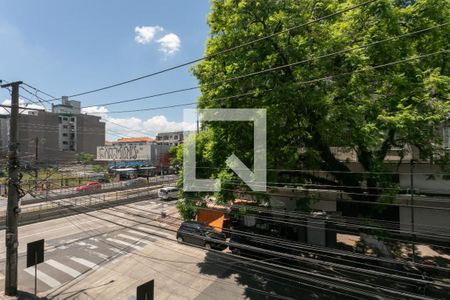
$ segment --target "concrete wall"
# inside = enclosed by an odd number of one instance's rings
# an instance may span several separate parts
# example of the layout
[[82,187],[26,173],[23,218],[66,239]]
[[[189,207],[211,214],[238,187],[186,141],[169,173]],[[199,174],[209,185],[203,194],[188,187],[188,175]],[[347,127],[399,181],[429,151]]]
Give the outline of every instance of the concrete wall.
[[[444,178],[443,170],[438,166],[425,163],[418,163],[414,165],[413,178],[414,190],[418,193],[442,194],[446,194],[450,195],[450,180]],[[399,169],[400,186],[405,189],[411,189],[410,164],[402,164]]]
[[35,140],[37,136],[39,140],[38,145],[38,152],[39,160],[44,161],[55,159],[63,159],[59,153],[59,138],[58,140],[59,133],[58,126],[59,122],[58,115],[42,111],[35,115],[29,115],[23,114],[19,115],[18,123],[19,151],[19,156],[28,158],[32,162],[35,156],[36,143]]
[[18,127],[19,129],[19,155],[23,157],[29,158],[30,162],[34,161],[36,144],[35,139],[39,137],[38,148],[39,162],[55,162],[75,159],[76,152],[87,152],[95,155],[97,146],[104,144],[105,136],[105,124],[101,122],[99,117],[86,115],[74,115],[77,120],[77,131],[76,147],[77,151],[60,151],[60,144],[59,115],[48,112],[41,111],[33,115],[23,114],[19,115]]
[[399,203],[408,206],[400,206],[400,225],[401,230],[410,231],[412,230],[412,211],[414,214],[414,232],[425,234],[450,236],[450,198],[446,199],[433,197],[415,196],[413,202],[413,209],[411,206],[411,196],[403,195],[399,197]]
[[335,212],[337,209],[336,204],[336,200],[342,194],[338,191],[332,190],[321,190],[311,189],[307,191],[299,189],[278,188],[270,192],[272,194],[270,198],[270,203],[271,207],[282,209],[290,210],[294,210],[298,207],[302,206],[302,202],[309,202],[312,209],[318,211]]
[[100,117],[93,116],[87,115],[77,115],[77,152],[84,152],[96,155],[97,151],[97,146],[103,146],[105,143],[105,123],[100,122]]

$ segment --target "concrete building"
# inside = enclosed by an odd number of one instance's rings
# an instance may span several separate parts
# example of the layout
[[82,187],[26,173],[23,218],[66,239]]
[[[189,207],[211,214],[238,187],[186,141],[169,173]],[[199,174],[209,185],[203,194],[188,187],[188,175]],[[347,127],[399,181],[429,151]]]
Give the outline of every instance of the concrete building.
[[[39,162],[56,162],[62,160],[70,160],[75,159],[76,153],[84,152],[92,154],[96,154],[96,150],[97,146],[104,145],[105,139],[105,123],[101,122],[99,117],[85,114],[81,114],[80,102],[71,100],[63,96],[62,104],[54,105],[51,112],[43,110],[36,110],[28,111],[19,115],[18,123],[19,149],[19,156],[34,159],[37,151]],[[1,117],[0,126],[0,145],[3,154],[8,144],[9,115]]]
[[178,131],[176,132],[172,132],[158,133],[156,137],[156,142],[159,144],[170,146],[176,146],[183,143],[183,142],[185,138],[185,133],[187,133],[182,131]]
[[156,144],[155,140],[149,137],[138,137],[134,138],[121,138],[116,141],[112,141],[111,144],[112,145],[123,145],[121,144],[137,145]]
[[156,143],[155,140],[149,137],[138,137],[134,138],[122,138],[115,141],[109,142],[103,146],[97,146],[97,156],[96,160],[108,162],[108,166],[111,172],[118,173],[124,178],[127,176],[133,177],[138,176],[154,176],[162,173],[167,174],[172,172],[168,155],[169,145]]

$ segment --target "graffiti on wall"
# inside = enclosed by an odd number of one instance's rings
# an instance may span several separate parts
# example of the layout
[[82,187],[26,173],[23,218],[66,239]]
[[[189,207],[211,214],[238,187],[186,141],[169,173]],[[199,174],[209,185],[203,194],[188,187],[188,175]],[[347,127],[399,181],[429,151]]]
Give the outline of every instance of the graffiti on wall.
[[103,146],[97,147],[97,160],[110,161],[114,161],[137,160],[146,160],[150,159],[150,145],[116,145],[112,146]]

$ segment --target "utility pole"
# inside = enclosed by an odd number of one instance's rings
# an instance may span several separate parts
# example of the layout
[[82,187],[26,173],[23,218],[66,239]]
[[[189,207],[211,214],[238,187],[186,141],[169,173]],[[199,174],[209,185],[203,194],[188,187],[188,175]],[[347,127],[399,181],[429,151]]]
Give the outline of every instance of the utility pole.
[[9,296],[17,296],[17,278],[18,256],[18,227],[19,201],[19,164],[17,156],[18,142],[18,133],[19,97],[19,85],[23,83],[19,81],[0,86],[3,88],[12,88],[10,120],[9,147],[8,186],[8,192],[7,211],[5,240],[6,248],[5,284],[5,294]]
[[37,135],[35,138],[35,186],[37,190],[38,184],[39,169],[38,166],[38,152],[39,138]]
[[416,257],[415,248],[416,238],[414,222],[414,216],[415,218],[414,209],[414,174],[415,160],[411,158],[410,165],[410,186],[411,190],[410,193],[411,223],[411,230],[413,235],[412,252],[412,261],[414,262],[416,261]]

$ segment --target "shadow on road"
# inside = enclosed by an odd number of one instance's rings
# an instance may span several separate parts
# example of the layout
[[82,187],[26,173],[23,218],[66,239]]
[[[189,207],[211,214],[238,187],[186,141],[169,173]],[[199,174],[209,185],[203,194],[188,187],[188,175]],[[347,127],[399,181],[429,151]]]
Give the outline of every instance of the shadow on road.
[[[343,295],[335,294],[331,291],[327,291],[321,290],[321,287],[303,276],[299,274],[293,274],[276,266],[260,265],[256,262],[252,262],[243,257],[233,256],[229,253],[221,253],[209,251],[205,257],[204,261],[198,264],[200,273],[215,276],[220,279],[233,278],[236,283],[244,287],[244,293],[241,298],[256,299],[338,299],[352,299],[351,295]],[[275,260],[268,259],[265,261],[275,264]],[[209,287],[212,289],[217,289],[217,287]]]

